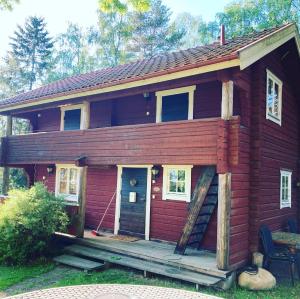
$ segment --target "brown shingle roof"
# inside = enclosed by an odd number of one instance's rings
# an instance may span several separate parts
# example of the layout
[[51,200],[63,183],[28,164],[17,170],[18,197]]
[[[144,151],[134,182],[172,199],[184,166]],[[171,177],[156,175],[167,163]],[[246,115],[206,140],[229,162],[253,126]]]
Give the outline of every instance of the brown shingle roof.
[[107,68],[84,74],[74,76],[57,81],[25,93],[19,94],[13,97],[1,100],[0,103],[0,108],[7,106],[12,106],[17,104],[33,102],[45,98],[52,98],[64,95],[73,94],[92,89],[100,88],[138,80],[158,76],[164,74],[216,63],[222,61],[238,58],[238,50],[250,44],[259,40],[283,27],[283,26],[274,28],[268,29],[245,36],[226,41],[224,45],[217,43],[169,53],[162,54],[151,58],[137,61],[132,63],[121,65],[111,68]]

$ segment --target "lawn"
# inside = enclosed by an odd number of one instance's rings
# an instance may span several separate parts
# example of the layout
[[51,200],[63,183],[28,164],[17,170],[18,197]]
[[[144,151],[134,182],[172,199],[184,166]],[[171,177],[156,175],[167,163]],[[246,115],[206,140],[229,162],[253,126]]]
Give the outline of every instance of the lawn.
[[11,286],[30,278],[37,277],[42,274],[48,272],[54,268],[54,265],[51,263],[39,263],[28,266],[18,266],[12,267],[4,266],[0,266],[0,291],[2,291],[6,289]]
[[[112,268],[102,272],[95,272],[88,274],[80,271],[73,273],[68,273],[54,283],[55,284],[46,285],[46,287],[55,287],[85,284],[100,284],[104,283],[133,284],[140,284],[178,288],[195,291],[195,286],[159,277],[148,278],[144,278],[141,273],[125,269],[116,268]],[[266,299],[287,298],[292,299],[300,298],[300,283],[299,281],[293,289],[290,284],[288,280],[286,283],[279,286],[272,291],[258,292],[252,292],[244,290],[238,287],[235,287],[228,291],[219,291],[202,287],[201,292],[211,294],[225,298],[236,299],[245,299],[249,298],[254,299],[258,299],[262,298]],[[40,276],[40,275],[51,271],[55,266],[50,263],[43,263],[25,267],[0,267],[0,290],[5,291],[5,289],[20,282],[26,282],[26,279]],[[32,278],[29,283],[32,284]]]

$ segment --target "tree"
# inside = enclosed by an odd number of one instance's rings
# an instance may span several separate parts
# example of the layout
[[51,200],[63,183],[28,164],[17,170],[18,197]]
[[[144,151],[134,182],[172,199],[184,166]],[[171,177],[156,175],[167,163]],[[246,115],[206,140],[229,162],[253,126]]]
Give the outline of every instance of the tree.
[[127,14],[120,13],[119,11],[109,12],[104,12],[99,9],[98,16],[98,27],[94,31],[94,39],[97,46],[97,54],[98,60],[101,66],[108,67],[114,66],[130,61],[130,54],[126,50],[126,46],[132,34],[132,28]]
[[184,12],[178,15],[175,20],[175,25],[178,30],[185,31],[185,34],[182,39],[182,48],[190,48],[210,43],[217,40],[219,32],[219,27],[216,21],[209,22],[205,22],[201,16],[194,16],[189,13]]
[[185,29],[177,29],[174,23],[170,24],[171,12],[167,6],[163,5],[161,0],[151,0],[149,10],[145,12],[133,12],[129,14],[129,19],[132,26],[132,35],[127,48],[128,51],[133,52],[134,56],[140,58],[148,58],[160,53],[176,49],[181,45],[181,40],[185,33]]
[[110,13],[113,12],[125,13],[131,8],[136,11],[147,11],[149,8],[150,4],[150,0],[129,0],[125,1],[117,0],[99,0],[99,7],[102,12]]
[[56,44],[51,63],[53,67],[48,73],[46,81],[49,82],[61,79],[70,76],[95,70],[100,66],[95,47],[96,38],[95,29],[91,28],[85,30],[76,24],[70,23],[65,33],[60,34],[55,40],[55,46]]
[[0,10],[12,10],[14,5],[15,4],[19,3],[19,0],[0,0]]
[[14,37],[11,37],[12,55],[16,60],[19,64],[23,77],[28,80],[28,89],[31,90],[33,86],[37,81],[39,79],[41,79],[47,69],[50,65],[50,58],[52,53],[53,45],[52,39],[50,38],[47,30],[46,29],[46,24],[43,18],[35,17],[30,17],[26,22],[24,28],[18,25],[18,30],[14,32]]
[[247,34],[250,32],[284,24],[286,22],[295,22],[299,24],[300,18],[300,0],[280,0],[282,1],[274,0],[239,0],[231,3],[226,6],[223,12],[217,14],[216,17],[219,24],[224,24],[226,28],[226,36],[232,38],[241,35]]

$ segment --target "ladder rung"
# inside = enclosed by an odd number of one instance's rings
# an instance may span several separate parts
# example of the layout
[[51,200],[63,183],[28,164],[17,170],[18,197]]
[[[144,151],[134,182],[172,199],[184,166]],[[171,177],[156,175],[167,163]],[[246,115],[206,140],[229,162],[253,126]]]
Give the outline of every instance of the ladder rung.
[[200,222],[195,224],[195,226],[206,225],[210,222],[207,221],[205,222]]
[[194,232],[189,235],[191,236],[199,235],[203,234],[203,231],[198,231],[200,232]]
[[191,241],[186,244],[188,245],[198,244],[200,242],[197,240],[193,241]]
[[209,212],[204,212],[206,213],[199,213],[198,218],[205,216],[210,216],[213,214]]

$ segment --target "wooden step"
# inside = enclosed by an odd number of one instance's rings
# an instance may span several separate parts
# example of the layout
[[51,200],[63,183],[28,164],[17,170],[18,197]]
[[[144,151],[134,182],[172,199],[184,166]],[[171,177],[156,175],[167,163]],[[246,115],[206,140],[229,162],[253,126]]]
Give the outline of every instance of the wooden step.
[[65,254],[61,255],[54,258],[53,259],[54,261],[61,264],[70,266],[88,271],[95,270],[104,269],[105,267],[104,263],[101,263],[82,258],[76,256]]
[[221,278],[207,275],[172,266],[170,265],[165,265],[151,261],[142,260],[138,258],[131,257],[124,255],[103,250],[88,247],[74,244],[70,246],[65,247],[65,251],[76,255],[85,257],[97,260],[109,262],[111,264],[115,264],[147,272],[169,277],[176,279],[201,285],[206,286],[212,286],[218,283],[222,280]]

